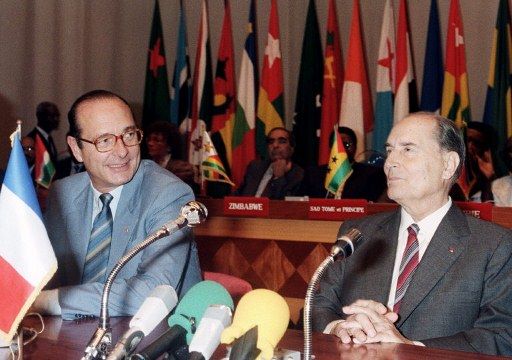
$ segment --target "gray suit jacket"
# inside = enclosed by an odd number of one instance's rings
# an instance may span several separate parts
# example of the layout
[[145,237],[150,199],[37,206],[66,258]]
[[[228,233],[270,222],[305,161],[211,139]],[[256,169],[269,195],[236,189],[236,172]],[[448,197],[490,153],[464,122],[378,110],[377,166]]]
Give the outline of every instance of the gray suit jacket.
[[[427,346],[493,354],[512,354],[512,232],[497,225],[464,215],[454,204],[440,224],[425,253],[402,301],[399,320],[395,325],[406,338],[423,342]],[[345,233],[351,226],[360,229],[365,239],[352,256],[344,261],[336,262],[330,266],[316,296],[313,312],[313,328],[321,332],[329,322],[345,317],[340,308],[359,299],[370,299],[386,304],[388,299],[395,257],[400,219],[400,210],[391,213],[383,213],[353,221],[346,221],[341,227],[339,233]]]
[[[58,260],[58,271],[50,283],[50,288],[59,287],[59,300],[63,318],[68,319],[85,315],[99,315],[100,304],[104,283],[80,284],[92,226],[93,193],[88,173],[84,172],[63,179],[54,183],[49,196],[45,220],[47,230]],[[107,273],[109,273],[120,258],[148,235],[158,229],[165,223],[178,217],[181,207],[194,198],[190,188],[175,176],[151,161],[143,159],[133,179],[123,187],[113,223],[113,233]],[[118,275],[112,287],[109,299],[109,315],[114,316],[133,315],[155,286],[162,284],[169,284],[175,288],[185,267],[189,244],[191,244],[191,255],[181,294],[201,279],[197,251],[190,229],[183,229],[178,232],[155,242],[128,262]]]

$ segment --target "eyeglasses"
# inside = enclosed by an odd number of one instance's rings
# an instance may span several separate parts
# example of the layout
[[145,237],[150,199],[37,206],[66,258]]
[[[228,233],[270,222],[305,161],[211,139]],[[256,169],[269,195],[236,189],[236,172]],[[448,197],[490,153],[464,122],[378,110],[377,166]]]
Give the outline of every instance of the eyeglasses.
[[114,148],[116,144],[118,139],[120,139],[126,147],[130,147],[138,145],[141,143],[143,136],[142,130],[136,128],[132,128],[127,130],[120,135],[108,134],[102,135],[97,138],[93,141],[82,138],[76,138],[79,140],[95,145],[98,152],[106,152],[110,151]]
[[266,138],[266,143],[269,145],[271,145],[274,144],[277,140],[278,144],[287,144],[289,141],[289,139],[284,137],[280,137],[278,138]]

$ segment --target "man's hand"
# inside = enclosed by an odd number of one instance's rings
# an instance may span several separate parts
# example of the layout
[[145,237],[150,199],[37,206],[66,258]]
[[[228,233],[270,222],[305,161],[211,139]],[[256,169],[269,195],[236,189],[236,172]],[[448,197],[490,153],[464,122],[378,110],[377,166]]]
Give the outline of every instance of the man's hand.
[[292,165],[291,161],[288,161],[284,159],[277,159],[272,163],[273,177],[275,178],[279,178],[285,175],[285,173],[289,171],[290,170]]
[[347,319],[341,322],[334,327],[331,333],[339,337],[343,343],[348,343],[352,342],[360,344],[365,343],[390,342],[414,344],[413,342],[407,339],[400,334],[394,325],[398,318],[397,314],[389,310],[383,304],[370,300],[358,300],[351,305],[343,307],[343,312],[348,315]]

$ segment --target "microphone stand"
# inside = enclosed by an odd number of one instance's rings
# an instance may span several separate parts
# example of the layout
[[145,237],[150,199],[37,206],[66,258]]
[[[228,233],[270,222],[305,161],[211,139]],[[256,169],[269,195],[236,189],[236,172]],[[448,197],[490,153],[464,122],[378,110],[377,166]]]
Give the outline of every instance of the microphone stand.
[[186,226],[192,227],[205,221],[208,213],[206,208],[201,202],[191,201],[182,207],[180,215],[177,219],[165,224],[158,230],[150,235],[143,241],[135,246],[118,261],[108,276],[103,289],[99,322],[98,328],[91,338],[84,352],[83,360],[106,359],[112,340],[112,336],[109,319],[108,310],[108,302],[110,290],[114,280],[119,272],[124,266],[128,262],[141,251],[156,241],[177,231]]
[[323,276],[329,265],[333,263],[338,257],[345,258],[351,255],[354,250],[354,244],[358,242],[363,238],[359,230],[353,228],[345,235],[338,239],[331,249],[331,251],[327,258],[318,266],[311,279],[307,289],[304,308],[304,355],[303,360],[311,360],[312,339],[311,318],[311,307],[314,296],[314,292]]

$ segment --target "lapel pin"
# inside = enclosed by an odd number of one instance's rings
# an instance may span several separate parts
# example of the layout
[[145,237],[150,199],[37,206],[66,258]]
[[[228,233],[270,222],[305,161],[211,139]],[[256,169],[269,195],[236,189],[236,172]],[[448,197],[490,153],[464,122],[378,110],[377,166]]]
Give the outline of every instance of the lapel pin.
[[455,249],[454,247],[450,246],[448,250],[450,253],[454,253]]

